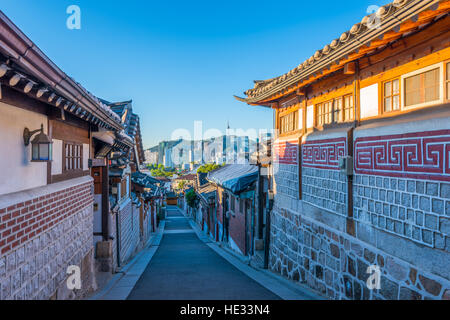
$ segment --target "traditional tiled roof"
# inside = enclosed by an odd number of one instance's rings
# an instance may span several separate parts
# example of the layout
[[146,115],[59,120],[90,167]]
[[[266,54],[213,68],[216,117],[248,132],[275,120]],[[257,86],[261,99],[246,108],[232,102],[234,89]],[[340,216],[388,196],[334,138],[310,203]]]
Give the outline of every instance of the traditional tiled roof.
[[211,199],[215,198],[216,194],[216,187],[211,183],[209,183],[197,189],[197,193],[201,199],[202,200],[206,203],[208,203],[208,200]]
[[184,175],[177,178],[175,180],[179,181],[188,180],[195,180],[197,179],[197,175],[193,174],[186,174],[188,175]]
[[[111,109],[121,120],[124,130],[121,134],[129,138],[134,142],[136,142],[138,146],[139,158],[142,164],[145,160],[145,152],[143,148],[143,144],[142,139],[140,128],[140,121],[139,116],[133,113],[132,106],[132,100],[128,101],[111,103],[108,103],[108,105]],[[106,103],[108,101],[102,100]]]
[[0,78],[10,86],[22,91],[32,98],[61,109],[97,126],[116,131],[121,130],[120,120],[112,110],[79,83],[65,73],[55,64],[0,10]]
[[[312,77],[320,77],[321,74],[325,74],[324,70],[330,70],[332,66],[338,65],[343,68],[343,63],[350,62],[379,49],[398,39],[424,24],[430,23],[440,15],[450,12],[450,1],[446,0],[394,0],[393,2],[382,7],[374,14],[364,17],[361,22],[356,24],[349,30],[344,32],[341,36],[314,53],[311,57],[284,75],[263,81],[255,81],[255,87],[244,92],[247,98],[234,97],[238,100],[252,104],[257,104],[272,101],[280,97],[280,93],[290,93],[298,89],[298,85]],[[410,19],[418,21],[417,25],[404,23]]]
[[138,171],[133,173],[131,178],[132,182],[145,188],[156,188],[156,184],[160,183],[160,181],[144,173]]

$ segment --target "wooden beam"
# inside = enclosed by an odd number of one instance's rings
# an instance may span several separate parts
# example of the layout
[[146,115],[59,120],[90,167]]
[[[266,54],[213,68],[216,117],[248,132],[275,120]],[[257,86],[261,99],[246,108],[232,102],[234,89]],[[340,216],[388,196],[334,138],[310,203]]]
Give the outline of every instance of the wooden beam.
[[356,72],[356,63],[354,62],[351,62],[347,63],[344,67],[344,74],[349,75],[355,74]]

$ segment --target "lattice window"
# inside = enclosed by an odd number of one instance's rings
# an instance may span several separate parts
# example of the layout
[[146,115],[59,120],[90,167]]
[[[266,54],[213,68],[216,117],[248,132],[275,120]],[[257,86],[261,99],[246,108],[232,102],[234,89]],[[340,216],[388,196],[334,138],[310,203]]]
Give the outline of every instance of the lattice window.
[[298,111],[294,111],[284,116],[280,117],[280,132],[281,134],[291,132],[298,130]]
[[317,106],[318,108],[317,121],[318,125],[322,125],[329,124],[333,123],[333,120],[335,112],[333,105],[334,105],[334,100],[332,100],[322,103]]
[[386,112],[390,112],[400,110],[400,83],[399,79],[393,79],[395,80],[388,81],[384,83],[383,88],[383,111]]
[[83,156],[82,154],[83,148],[81,144],[74,143],[68,142],[64,142],[64,157],[63,161],[64,165],[64,170],[65,172],[70,171],[81,171],[83,170],[82,165],[82,160]]
[[450,62],[446,63],[446,71],[445,88],[447,100],[450,100]]
[[411,106],[434,101],[439,100],[440,92],[440,67],[432,70],[406,78],[405,81],[405,106]]
[[230,210],[234,212],[235,212],[235,201],[236,201],[234,196],[230,196]]
[[344,102],[343,109],[343,121],[353,121],[354,119],[354,100],[353,95],[346,95],[348,96],[344,96],[343,101]]

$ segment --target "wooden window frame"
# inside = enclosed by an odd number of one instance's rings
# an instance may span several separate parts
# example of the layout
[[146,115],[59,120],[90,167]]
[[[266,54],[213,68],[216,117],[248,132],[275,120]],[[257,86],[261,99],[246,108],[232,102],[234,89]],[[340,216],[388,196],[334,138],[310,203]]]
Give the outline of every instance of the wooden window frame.
[[[404,112],[410,110],[421,108],[429,107],[443,103],[445,101],[444,82],[445,76],[444,72],[445,66],[445,62],[439,62],[439,63],[428,66],[408,73],[401,76],[401,107],[400,112]],[[406,92],[405,83],[406,79],[431,71],[439,68],[439,95],[438,99],[432,101],[420,103],[418,104],[406,106],[405,104],[406,100]]]
[[[316,124],[317,127],[323,127],[326,125],[332,125],[334,124],[351,122],[355,121],[355,117],[356,113],[355,108],[355,95],[352,93],[344,95],[328,100],[315,104]],[[345,110],[352,109],[353,119],[345,119]],[[346,108],[346,98],[352,97],[353,104],[351,108]]]
[[235,212],[236,200],[234,196],[232,195],[229,196],[230,202],[230,211],[234,213]]
[[[355,108],[355,96],[352,92],[352,94],[349,94],[342,96],[343,105],[342,110],[342,122],[354,122],[355,120],[356,111]],[[352,118],[350,119],[346,119],[346,112],[347,110],[351,110]],[[347,107],[346,102],[346,98],[351,98],[352,103],[351,107]]]
[[280,135],[284,135],[288,134],[293,133],[299,130],[299,113],[301,109],[296,109],[284,114],[279,115],[280,128],[279,129]]
[[450,100],[450,77],[449,73],[450,69],[450,60],[448,60],[444,62],[444,92],[445,98],[447,101]]
[[[402,86],[403,88],[402,83],[403,83],[401,77],[397,77],[381,82],[380,87],[381,92],[380,97],[381,102],[380,105],[381,107],[379,111],[379,114],[388,114],[397,113],[402,111]],[[394,110],[393,107],[393,97],[395,97],[396,96],[400,97],[399,98],[399,102],[398,109]],[[391,109],[390,111],[386,111],[385,99],[387,98],[390,97],[391,99]],[[387,83],[391,83],[391,91],[389,96],[387,96],[385,90],[385,86]],[[394,94],[393,89],[393,83],[394,81],[398,81],[398,94]]]
[[120,194],[121,199],[123,199],[129,196],[128,192],[127,194],[128,187],[126,186],[130,184],[129,183],[126,175],[123,180],[122,180],[120,184],[121,188],[121,196]]
[[[62,165],[63,163],[63,168],[62,173],[65,174],[72,173],[74,174],[79,173],[83,173],[83,145],[84,144],[75,142],[67,141],[63,141],[63,150],[62,154],[63,160]],[[72,155],[68,157],[66,154],[67,150],[66,151],[67,146],[71,146],[72,147],[72,151],[73,153],[73,148],[74,146],[78,148],[79,148],[79,156],[74,156]],[[70,158],[71,163],[71,167],[69,170],[67,167],[67,158]],[[75,164],[74,166],[74,161],[76,158],[79,162],[79,166],[77,166],[74,170]]]

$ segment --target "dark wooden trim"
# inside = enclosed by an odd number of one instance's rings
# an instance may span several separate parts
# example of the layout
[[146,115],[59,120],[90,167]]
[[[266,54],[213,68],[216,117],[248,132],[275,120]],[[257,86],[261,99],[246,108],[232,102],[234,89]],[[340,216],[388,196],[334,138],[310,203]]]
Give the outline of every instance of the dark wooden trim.
[[[354,217],[353,206],[353,175],[349,175],[348,177],[347,190],[347,223],[346,230],[347,228],[347,233],[351,235],[354,235],[355,230],[354,223],[355,223],[353,217]],[[348,156],[354,157],[353,156],[353,129],[350,129],[347,134]]]
[[65,173],[58,175],[53,175],[52,178],[52,183],[55,183],[64,181],[81,177],[88,176],[90,175],[90,170],[85,171],[79,170],[75,171],[68,171]]
[[48,115],[52,106],[31,98],[25,94],[11,88],[5,84],[4,86],[2,81],[2,93],[0,101],[6,104],[26,110],[44,115]]
[[[52,183],[52,161],[48,161],[47,164],[47,183],[48,185]],[[53,130],[52,126],[51,121],[47,120],[47,126],[48,130],[47,134],[51,141],[52,139],[52,134]],[[54,150],[52,145],[52,160],[54,156]]]
[[103,240],[108,242],[110,233],[109,228],[109,210],[110,212],[109,203],[109,179],[108,175],[109,171],[109,166],[107,165],[108,166],[101,167],[102,177],[102,218],[101,216],[102,230]]
[[299,200],[302,200],[302,135],[299,139],[298,144],[299,144],[298,151],[298,180],[299,196]]
[[51,120],[53,129],[53,138],[55,139],[62,140],[68,142],[78,143],[85,144],[90,144],[89,131],[89,126],[85,127],[80,126],[74,124],[70,122],[57,120]]

